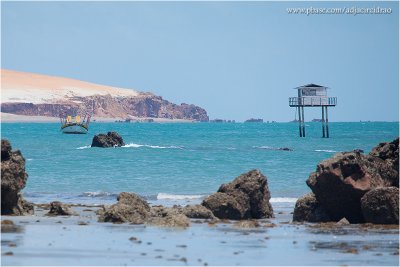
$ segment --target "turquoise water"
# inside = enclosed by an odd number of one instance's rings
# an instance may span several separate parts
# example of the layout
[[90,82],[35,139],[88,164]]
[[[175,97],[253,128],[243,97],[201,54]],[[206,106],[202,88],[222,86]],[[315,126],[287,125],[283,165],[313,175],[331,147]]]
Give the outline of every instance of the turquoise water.
[[[5,123],[1,125],[2,137],[10,140],[14,149],[20,149],[26,159],[26,167],[29,177],[24,193],[26,197],[37,202],[45,202],[54,199],[78,203],[83,201],[96,203],[115,198],[115,194],[122,191],[130,191],[138,193],[150,199],[177,198],[184,194],[188,198],[200,197],[216,191],[221,184],[230,181],[240,174],[255,168],[259,169],[267,176],[272,198],[297,198],[310,190],[304,183],[319,161],[332,156],[335,152],[362,149],[367,153],[380,142],[393,140],[399,133],[398,122],[354,123],[330,123],[330,139],[321,138],[321,123],[310,123],[306,124],[307,138],[298,138],[298,125],[294,123],[196,123],[174,124],[138,123],[92,123],[88,135],[67,135],[59,133],[59,125],[54,123]],[[94,134],[116,131],[124,138],[126,146],[121,148],[89,148]],[[290,147],[293,151],[275,150],[283,147]]]

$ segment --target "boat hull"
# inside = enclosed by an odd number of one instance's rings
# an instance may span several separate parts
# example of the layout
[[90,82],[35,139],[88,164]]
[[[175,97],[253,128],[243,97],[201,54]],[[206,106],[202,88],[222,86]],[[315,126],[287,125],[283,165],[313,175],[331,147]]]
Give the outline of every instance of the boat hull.
[[66,126],[60,130],[66,134],[85,134],[89,131],[87,129],[82,126],[78,125],[69,125],[71,126]]

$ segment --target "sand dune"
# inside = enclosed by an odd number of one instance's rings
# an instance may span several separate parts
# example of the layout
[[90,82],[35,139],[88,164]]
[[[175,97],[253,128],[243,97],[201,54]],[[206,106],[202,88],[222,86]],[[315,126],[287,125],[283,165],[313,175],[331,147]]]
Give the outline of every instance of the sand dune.
[[109,94],[114,97],[137,96],[140,92],[130,89],[120,88],[109,86],[101,85],[67,78],[35,74],[16,71],[1,69],[1,99],[2,103],[9,102],[19,102],[39,104],[40,103],[52,103],[66,98],[75,96],[84,97],[94,95],[105,95]]

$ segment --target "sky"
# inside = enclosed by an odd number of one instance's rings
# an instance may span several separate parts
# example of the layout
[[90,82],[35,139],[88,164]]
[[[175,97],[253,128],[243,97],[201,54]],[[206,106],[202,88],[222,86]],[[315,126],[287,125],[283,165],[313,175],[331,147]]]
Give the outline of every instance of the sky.
[[[288,106],[288,97],[298,95],[294,88],[311,82],[329,87],[329,96],[338,96],[338,105],[329,111],[330,121],[399,121],[399,12],[398,2],[187,2],[7,2],[1,1],[1,68],[72,78],[102,84],[151,92],[175,103],[191,103],[205,108],[211,118],[233,119],[240,121],[250,118],[260,118],[271,121],[289,121],[295,119],[295,109]],[[288,14],[287,8],[359,8],[382,7],[391,9],[391,14],[310,14]],[[320,118],[321,108],[305,108],[305,120]]]

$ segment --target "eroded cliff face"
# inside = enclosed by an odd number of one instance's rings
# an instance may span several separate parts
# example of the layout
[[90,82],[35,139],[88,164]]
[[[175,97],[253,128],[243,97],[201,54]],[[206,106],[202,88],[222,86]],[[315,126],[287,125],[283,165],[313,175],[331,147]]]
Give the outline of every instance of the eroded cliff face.
[[57,117],[61,114],[76,114],[84,110],[92,112],[93,116],[99,117],[120,118],[129,118],[130,116],[139,117],[161,118],[176,119],[182,119],[198,121],[208,121],[209,119],[206,111],[200,107],[183,103],[178,105],[165,100],[161,97],[146,93],[141,93],[140,95],[132,97],[127,96],[123,97],[114,97],[110,95],[98,95],[83,97],[72,97],[50,103],[35,104],[29,103],[2,103],[1,108],[2,112],[20,115],[37,116],[44,116]]

